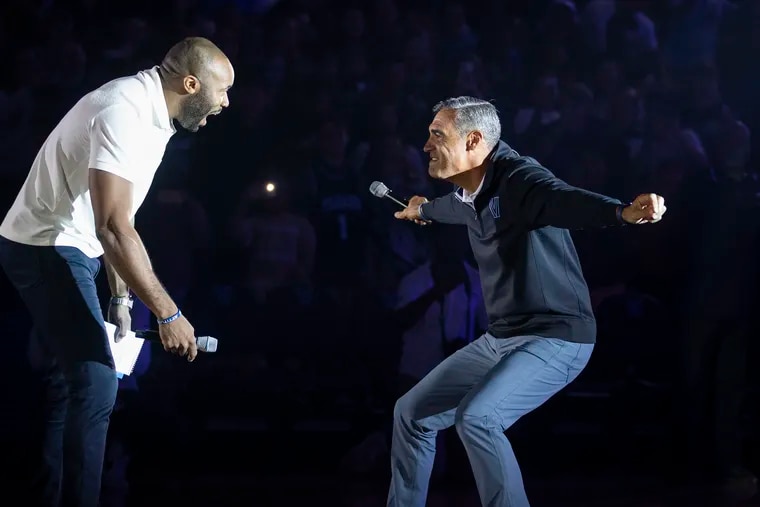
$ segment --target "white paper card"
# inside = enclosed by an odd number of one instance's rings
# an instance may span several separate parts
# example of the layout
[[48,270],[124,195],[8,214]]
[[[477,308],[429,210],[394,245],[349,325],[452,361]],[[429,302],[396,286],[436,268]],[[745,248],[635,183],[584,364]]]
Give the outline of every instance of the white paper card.
[[129,331],[117,344],[114,339],[117,330],[116,326],[107,322],[105,324],[110,346],[114,361],[117,373],[124,375],[131,375],[141,350],[144,343],[144,339],[136,337],[134,331]]

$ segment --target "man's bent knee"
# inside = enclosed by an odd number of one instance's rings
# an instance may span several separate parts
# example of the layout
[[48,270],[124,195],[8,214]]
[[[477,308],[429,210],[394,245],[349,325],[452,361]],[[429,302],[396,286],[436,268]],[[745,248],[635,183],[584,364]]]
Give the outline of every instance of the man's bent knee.
[[455,415],[454,422],[457,432],[461,435],[473,430],[487,430],[498,429],[502,431],[506,429],[502,418],[492,409],[487,409],[474,403],[464,403],[458,407]]
[[398,421],[403,420],[408,421],[413,419],[413,412],[414,400],[410,397],[408,392],[396,400],[394,408],[394,420]]

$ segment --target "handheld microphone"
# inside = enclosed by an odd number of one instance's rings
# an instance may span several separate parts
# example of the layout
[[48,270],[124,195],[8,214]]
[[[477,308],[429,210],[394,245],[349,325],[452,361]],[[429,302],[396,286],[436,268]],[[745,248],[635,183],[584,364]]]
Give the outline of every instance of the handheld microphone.
[[392,196],[389,188],[383,183],[378,181],[373,181],[369,188],[370,193],[379,198],[388,198],[403,208],[407,208],[407,204],[403,202],[398,200]]
[[[200,336],[196,338],[196,343],[198,350],[203,352],[212,353],[217,351],[218,341],[217,339],[209,336]],[[155,341],[160,343],[160,336],[158,331],[150,330],[139,330],[135,332],[135,336],[149,341]]]

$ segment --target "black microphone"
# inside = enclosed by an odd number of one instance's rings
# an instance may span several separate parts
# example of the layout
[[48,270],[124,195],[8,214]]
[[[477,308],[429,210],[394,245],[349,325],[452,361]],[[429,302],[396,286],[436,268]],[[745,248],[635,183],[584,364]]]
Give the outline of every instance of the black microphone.
[[407,203],[400,201],[393,197],[389,188],[383,183],[378,181],[373,181],[369,188],[370,193],[379,198],[388,198],[403,208],[405,208],[409,205]]
[[[196,338],[196,344],[199,351],[210,353],[216,352],[218,344],[218,339],[208,336],[200,336]],[[150,330],[139,330],[135,332],[135,336],[146,340],[160,342],[160,336],[158,331]]]

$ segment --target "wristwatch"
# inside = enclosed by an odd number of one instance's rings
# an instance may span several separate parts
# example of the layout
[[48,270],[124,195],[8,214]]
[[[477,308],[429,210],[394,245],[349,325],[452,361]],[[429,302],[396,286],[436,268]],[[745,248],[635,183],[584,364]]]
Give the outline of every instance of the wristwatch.
[[132,297],[128,296],[115,296],[111,298],[110,303],[112,305],[124,305],[131,309],[133,308],[133,301]]

